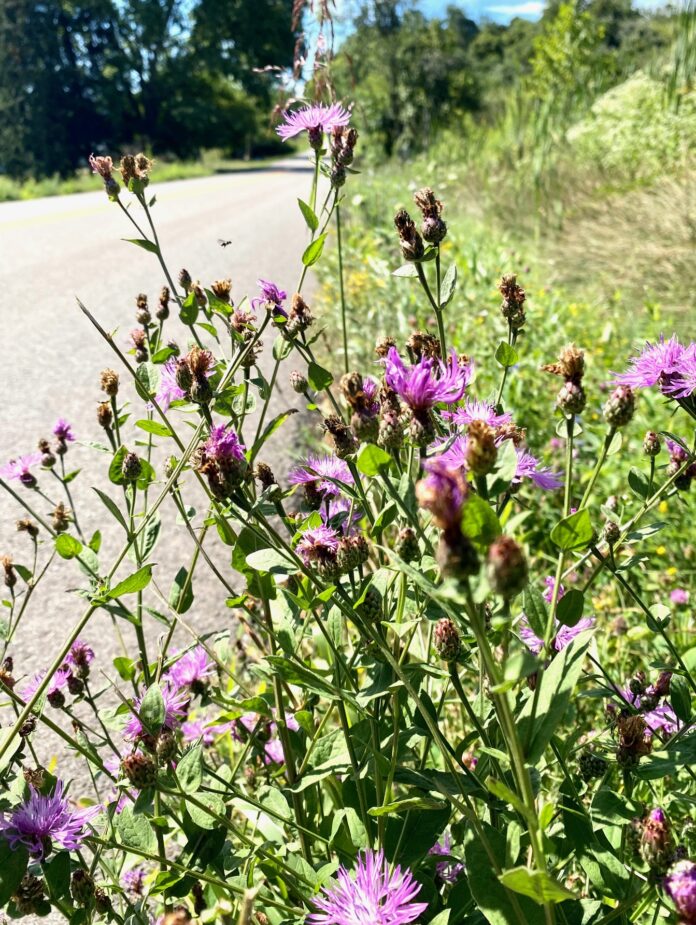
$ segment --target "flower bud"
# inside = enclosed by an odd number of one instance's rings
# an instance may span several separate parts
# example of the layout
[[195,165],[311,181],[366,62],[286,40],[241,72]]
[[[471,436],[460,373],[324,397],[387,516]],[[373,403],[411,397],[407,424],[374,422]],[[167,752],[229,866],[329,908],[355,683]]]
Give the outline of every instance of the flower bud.
[[575,415],[579,414],[584,410],[586,403],[586,396],[582,386],[571,381],[566,381],[557,396],[557,406],[567,415]]
[[101,402],[97,408],[97,420],[99,425],[106,430],[111,428],[113,421],[113,413],[110,404],[106,402]]
[[23,916],[27,916],[32,915],[38,912],[37,906],[44,903],[45,893],[43,880],[29,873],[25,873],[17,889],[12,898],[18,912]]
[[606,422],[611,426],[615,428],[622,427],[629,423],[633,416],[635,408],[635,396],[633,391],[629,386],[619,385],[614,391],[604,406],[603,413]]
[[175,370],[175,379],[178,386],[187,394],[188,394],[193,384],[194,377],[188,362],[187,358],[181,358],[177,360]]
[[121,769],[124,775],[128,780],[136,789],[141,790],[153,785],[156,781],[157,777],[157,767],[153,758],[140,752],[136,752],[125,757],[121,763]]
[[594,779],[601,779],[607,771],[608,765],[607,760],[590,750],[584,750],[580,756],[579,763],[580,773],[583,780],[587,783]]
[[106,915],[110,913],[112,909],[112,904],[108,895],[104,889],[100,887],[96,887],[94,895],[95,909],[99,915]]
[[413,444],[418,447],[424,447],[432,443],[436,436],[435,423],[430,409],[412,409],[408,430],[409,436]]
[[399,449],[403,443],[403,427],[400,416],[397,412],[388,408],[384,408],[379,417],[379,422],[377,442],[379,446],[385,449]]
[[640,854],[647,865],[654,871],[658,873],[665,873],[673,860],[675,846],[668,818],[661,808],[655,808],[643,819],[640,846]]
[[461,580],[477,575],[479,568],[479,559],[475,549],[470,540],[463,534],[456,523],[442,531],[436,552],[436,560],[441,572],[444,577],[450,577]]
[[488,552],[488,578],[493,592],[507,599],[513,598],[523,590],[527,583],[528,570],[527,561],[521,548],[511,537],[503,535],[494,541]]
[[382,616],[382,596],[380,592],[374,585],[370,585],[365,594],[364,599],[357,609],[361,617],[366,621],[374,624],[378,623]]
[[209,403],[213,397],[213,393],[207,376],[196,376],[192,384],[190,390],[190,397],[193,402],[203,405]]
[[618,541],[621,535],[621,530],[619,525],[613,520],[607,520],[603,530],[603,537],[609,546],[614,546]]
[[175,736],[171,731],[164,730],[157,736],[156,751],[157,758],[160,765],[166,765],[172,762],[176,756],[177,752],[177,744]]
[[373,443],[378,439],[380,427],[380,420],[377,415],[361,411],[355,411],[351,417],[351,426],[358,440],[364,442]]
[[305,394],[309,385],[306,376],[299,371],[293,370],[290,374],[289,380],[292,389],[299,394]]
[[417,537],[414,529],[410,527],[404,527],[398,534],[394,547],[395,551],[400,558],[407,563],[419,560],[421,555]]
[[89,872],[83,868],[79,868],[73,871],[71,879],[70,889],[72,897],[75,903],[80,906],[87,906],[93,897],[95,888],[93,879]]
[[340,540],[337,553],[337,563],[338,567],[342,573],[348,574],[364,564],[369,559],[369,547],[365,537],[360,534],[349,536],[345,536]]
[[55,532],[60,533],[64,532],[68,529],[70,521],[70,510],[60,501],[52,513],[52,525]]
[[133,452],[128,452],[123,460],[122,467],[122,474],[125,481],[134,482],[142,475],[142,464],[137,454]]
[[660,453],[662,444],[659,435],[652,431],[647,431],[644,438],[643,445],[643,451],[646,456],[651,457],[655,457]]
[[192,279],[190,274],[187,269],[183,268],[180,272],[178,277],[178,281],[180,285],[187,294],[192,286]]
[[461,641],[459,631],[451,619],[447,618],[441,618],[437,623],[434,630],[433,639],[434,647],[439,657],[447,662],[451,662],[456,661],[460,654],[461,650]]
[[469,469],[477,476],[484,476],[491,472],[495,465],[498,453],[495,438],[495,433],[489,425],[479,420],[474,420],[469,425],[467,433],[466,460]]
[[517,332],[524,326],[526,319],[524,304],[526,297],[525,290],[517,284],[517,278],[513,273],[502,277],[499,286],[499,290],[503,298],[501,313],[508,322],[510,329]]

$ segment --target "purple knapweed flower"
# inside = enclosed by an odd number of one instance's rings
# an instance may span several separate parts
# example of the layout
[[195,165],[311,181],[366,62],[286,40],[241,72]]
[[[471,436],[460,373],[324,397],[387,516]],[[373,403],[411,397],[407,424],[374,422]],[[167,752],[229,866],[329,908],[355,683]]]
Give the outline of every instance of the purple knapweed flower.
[[281,315],[287,318],[287,313],[283,306],[283,302],[287,297],[287,293],[279,288],[275,283],[262,279],[258,279],[257,284],[261,292],[261,296],[251,299],[252,309],[257,310],[259,306],[263,306],[270,310],[273,315]]
[[348,536],[355,532],[355,527],[363,515],[361,511],[355,506],[349,498],[345,497],[337,497],[329,500],[321,513],[323,521],[326,525],[338,530],[344,536]]
[[[160,686],[165,708],[165,716],[162,728],[172,731],[177,728],[186,714],[190,695],[187,690],[174,688],[169,683],[164,683]],[[133,704],[134,712],[129,715],[123,733],[126,739],[133,741],[145,735],[160,731],[156,729],[149,730],[144,726],[138,715],[143,698],[136,698]]]
[[669,703],[664,702],[648,710],[641,710],[642,699],[640,694],[635,694],[627,687],[619,692],[623,702],[629,704],[639,711],[646,724],[648,735],[664,733],[668,737],[680,729],[682,724]]
[[335,456],[320,456],[310,455],[304,465],[294,467],[288,477],[289,484],[311,485],[314,490],[320,493],[325,497],[336,497],[340,495],[341,489],[337,482],[352,486],[354,480],[346,462]]
[[287,140],[300,134],[304,131],[313,132],[321,131],[328,132],[337,126],[346,126],[350,120],[350,113],[339,102],[329,105],[320,104],[309,106],[299,110],[283,113],[284,122],[275,129],[277,133],[283,141]]
[[146,874],[146,869],[140,866],[136,866],[124,872],[121,876],[121,885],[124,890],[132,896],[142,896],[144,889],[144,882]]
[[682,366],[686,349],[674,334],[667,342],[662,334],[657,343],[647,342],[642,352],[631,360],[629,369],[616,377],[615,383],[627,385],[634,389],[651,387],[658,385],[663,393],[670,397],[682,397],[685,389]]
[[0,476],[9,480],[17,480],[27,487],[34,487],[37,482],[36,478],[31,471],[31,467],[39,465],[42,459],[42,454],[39,452],[19,456],[8,461],[4,466],[0,467]]
[[689,601],[689,593],[686,589],[680,588],[675,588],[670,594],[670,600],[673,604],[680,605],[686,605]]
[[679,918],[680,925],[696,925],[696,864],[688,860],[682,860],[673,866],[664,879],[664,886],[668,895],[675,905]]
[[81,669],[90,664],[93,660],[95,656],[94,650],[85,641],[77,639],[72,645],[66,658],[66,664],[73,668]]
[[[46,697],[50,700],[52,698],[65,687],[72,673],[69,666],[63,665],[52,676],[45,690]],[[25,702],[28,702],[36,693],[41,683],[48,673],[44,670],[35,674],[31,680],[21,689],[20,695]]]
[[525,449],[520,447],[516,447],[517,461],[517,466],[515,474],[512,480],[512,484],[518,484],[527,478],[540,488],[544,490],[555,490],[563,485],[563,480],[560,475],[548,467],[540,466],[539,460]]
[[241,444],[237,435],[233,429],[229,429],[224,425],[216,425],[211,427],[209,435],[203,446],[206,457],[218,462],[239,461],[244,460],[245,445]]
[[198,645],[183,654],[178,660],[168,671],[166,676],[170,684],[175,688],[185,688],[192,689],[205,685],[215,671],[215,665],[202,645]]
[[169,408],[172,402],[185,399],[186,394],[182,388],[178,385],[176,377],[177,362],[176,358],[171,358],[162,365],[160,372],[160,378],[158,390],[156,394],[156,400],[158,405],[166,412]]
[[461,399],[472,377],[472,364],[460,365],[456,353],[452,351],[446,363],[432,358],[424,358],[414,365],[406,368],[395,347],[391,347],[384,361],[386,382],[413,411],[424,411],[440,403],[453,404]]
[[380,409],[380,403],[378,399],[379,390],[379,386],[375,379],[366,375],[363,379],[363,393],[366,404],[365,413],[371,416],[376,415]]
[[[555,579],[551,576],[547,576],[544,580],[547,589],[543,592],[543,599],[548,603],[552,603],[555,584]],[[559,586],[557,599],[560,600],[565,593],[565,588],[561,583]]]
[[[592,617],[587,617],[579,620],[577,624],[571,627],[556,622],[556,634],[552,642],[553,648],[558,652],[562,651],[581,633],[594,627],[596,620]],[[517,628],[518,635],[527,648],[536,656],[542,651],[544,643],[542,639],[536,635],[530,626],[524,614]]]
[[353,878],[345,867],[340,866],[336,876],[337,882],[322,889],[322,894],[314,898],[314,904],[319,911],[308,916],[307,925],[385,925],[407,925],[417,919],[427,908],[427,903],[418,903],[413,901],[422,888],[408,868],[402,869],[398,864],[391,871],[382,851],[375,853],[369,849],[359,856]]
[[443,417],[458,425],[467,425],[475,421],[481,421],[493,428],[512,422],[512,415],[508,413],[497,414],[492,403],[472,398],[467,398],[463,407],[459,408],[452,412],[444,412]]
[[181,728],[182,737],[185,744],[190,744],[200,740],[206,747],[212,745],[217,737],[226,733],[233,731],[235,723],[231,722],[212,724],[207,723],[204,719],[197,718],[182,723]]
[[423,464],[425,469],[429,470],[438,469],[445,467],[450,470],[466,472],[466,459],[467,455],[468,439],[466,435],[459,435],[452,440],[448,439],[437,444],[432,448],[436,450],[445,447],[440,453],[425,460]]
[[45,796],[31,786],[29,797],[10,812],[0,814],[0,831],[9,843],[11,850],[15,850],[21,845],[27,848],[34,858],[43,860],[55,844],[67,851],[78,850],[85,839],[85,825],[101,811],[101,807],[92,807],[88,809],[73,809],[63,793],[63,783],[57,780],[53,793]]
[[[269,721],[255,713],[251,712],[241,716],[238,721],[248,734],[263,731],[265,738],[261,741],[264,753],[264,762],[267,765],[272,763],[281,764],[285,761],[282,745],[277,733],[277,724],[275,720]],[[285,712],[285,721],[287,728],[293,731],[299,731],[300,727],[293,714]]]
[[64,419],[60,418],[54,426],[53,431],[54,436],[61,442],[74,442],[75,438],[71,424]]
[[446,831],[438,842],[435,843],[429,851],[429,855],[447,856],[449,860],[437,861],[435,868],[436,876],[443,882],[452,884],[457,880],[464,870],[464,864],[451,859],[452,851],[451,853],[452,845],[450,834]]
[[302,535],[295,550],[306,566],[336,554],[338,549],[339,541],[339,535],[335,529],[322,525],[317,527],[307,529]]

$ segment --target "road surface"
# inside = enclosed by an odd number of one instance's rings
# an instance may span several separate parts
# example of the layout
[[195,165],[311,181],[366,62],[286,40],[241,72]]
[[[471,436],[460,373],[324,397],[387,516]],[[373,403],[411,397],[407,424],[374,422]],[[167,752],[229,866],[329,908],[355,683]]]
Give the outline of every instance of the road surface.
[[[69,419],[79,440],[104,440],[94,416],[100,399],[99,374],[104,367],[118,368],[118,360],[75,305],[78,296],[108,330],[119,329],[115,339],[124,347],[134,322],[135,296],[147,292],[153,312],[164,280],[155,256],[120,239],[135,236],[121,209],[108,201],[96,176],[95,192],[0,205],[0,262],[2,378],[0,382],[0,461],[35,449],[38,439],[49,436],[57,417]],[[232,278],[234,299],[257,294],[256,278],[268,278],[293,293],[308,235],[296,199],[308,197],[312,171],[304,159],[290,159],[261,169],[157,185],[155,171],[150,190],[158,195],[153,213],[164,255],[174,278],[183,266],[206,286],[222,276]],[[45,668],[84,607],[84,601],[69,591],[83,580],[74,562],[60,562],[33,598],[11,649],[18,679]],[[86,535],[101,527],[105,537],[100,560],[105,572],[122,540],[118,526],[108,521],[89,487],[92,483],[117,496],[107,477],[109,456],[72,444],[67,458],[69,470],[83,469],[71,486]],[[230,627],[230,611],[225,605],[226,592],[202,568],[194,582],[195,601],[187,617],[199,632]],[[190,558],[191,546],[182,526],[176,524],[174,507],[168,500],[162,510],[167,539],[161,540],[154,558],[162,587],[167,591],[172,574]],[[29,564],[30,541],[13,527],[23,510],[2,491],[0,498],[0,555],[9,554],[17,562]],[[119,653],[108,616],[98,612],[84,635],[96,650],[95,672],[110,670],[112,658]],[[261,456],[283,472],[288,466],[290,448],[298,452],[291,430],[281,429]],[[288,365],[281,376],[275,411],[293,406],[297,397],[287,386]],[[48,740],[40,742],[39,754],[46,761],[55,749],[62,763],[57,772],[76,767]],[[52,498],[60,499],[60,485],[47,474],[40,481]],[[186,332],[174,322],[164,332],[186,347]],[[17,489],[45,514],[49,506],[21,486]],[[272,334],[265,338],[264,371],[271,367]],[[154,642],[163,628],[155,623],[148,635]],[[132,627],[122,627],[132,649]],[[222,248],[217,239],[232,241]]]

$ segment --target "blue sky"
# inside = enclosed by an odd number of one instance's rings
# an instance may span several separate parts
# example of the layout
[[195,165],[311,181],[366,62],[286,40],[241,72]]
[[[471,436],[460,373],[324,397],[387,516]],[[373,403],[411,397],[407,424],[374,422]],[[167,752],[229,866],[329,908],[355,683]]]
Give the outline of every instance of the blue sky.
[[[537,19],[543,10],[545,3],[541,0],[467,0],[463,2],[448,0],[423,0],[419,5],[425,14],[431,16],[437,16],[443,13],[448,5],[453,5],[462,8],[469,16],[477,21],[484,17],[495,21],[506,22],[516,16],[532,19]],[[665,0],[634,0],[634,7],[644,9],[651,9],[664,5]]]

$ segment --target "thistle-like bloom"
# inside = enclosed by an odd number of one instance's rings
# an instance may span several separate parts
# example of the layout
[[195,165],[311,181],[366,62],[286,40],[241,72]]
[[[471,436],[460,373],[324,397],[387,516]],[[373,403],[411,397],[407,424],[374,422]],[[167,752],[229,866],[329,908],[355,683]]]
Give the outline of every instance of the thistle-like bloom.
[[66,851],[78,850],[84,841],[86,824],[100,812],[100,807],[79,810],[71,808],[68,799],[63,794],[63,783],[57,780],[53,793],[46,796],[31,787],[29,797],[10,812],[0,814],[0,830],[9,843],[11,849],[15,850],[21,845],[25,846],[33,857],[42,860],[50,851],[54,843]]
[[[631,360],[629,368],[626,372],[616,377],[616,383],[627,385],[634,389],[650,387],[658,385],[664,394],[672,398],[688,396],[693,390],[693,380],[696,373],[696,362],[693,343],[685,348],[674,334],[667,342],[661,334],[659,341],[655,344],[648,342],[642,352]],[[691,386],[687,383],[691,378]]]
[[20,456],[10,460],[4,466],[0,467],[0,477],[12,480],[17,480],[28,487],[33,487],[36,483],[36,479],[31,471],[31,467],[39,465],[42,459],[42,453],[36,452]]
[[337,531],[327,526],[323,525],[315,528],[310,528],[305,531],[297,544],[296,551],[305,565],[324,562],[336,557],[339,544],[339,536]]
[[208,746],[212,745],[217,737],[233,730],[234,726],[233,722],[220,723],[216,724],[208,724],[204,719],[198,718],[182,723],[181,728],[182,737],[185,744],[190,744],[200,740],[204,746]]
[[121,884],[124,890],[133,896],[142,896],[144,889],[144,883],[146,872],[143,867],[137,866],[124,872],[121,877]]
[[449,466],[443,455],[426,461],[426,476],[416,484],[416,494],[419,505],[431,513],[436,524],[443,529],[455,526],[461,520],[461,512],[466,496],[467,486],[462,469]]
[[337,126],[346,126],[350,120],[350,114],[339,102],[329,105],[319,104],[283,114],[284,122],[275,129],[277,133],[283,141],[299,135],[302,131],[315,132],[319,131],[328,132]]
[[512,480],[512,484],[518,484],[527,478],[534,482],[538,487],[544,490],[553,490],[562,486],[563,481],[560,475],[548,467],[540,466],[539,460],[526,450],[520,447],[516,447],[517,459],[517,466],[515,474]]
[[78,639],[72,645],[66,658],[66,663],[72,668],[80,669],[86,667],[93,661],[95,654],[93,650],[88,644],[83,641]]
[[[71,675],[71,671],[69,667],[64,665],[55,672],[51,678],[45,691],[47,698],[51,698],[65,687]],[[37,673],[33,677],[20,691],[20,695],[24,701],[29,701],[36,693],[41,683],[48,673],[44,670]]]
[[59,441],[66,442],[74,442],[75,438],[71,424],[61,418],[56,423],[53,429],[53,434]]
[[[594,627],[596,621],[594,617],[581,618],[576,625],[571,627],[563,625],[556,621],[556,634],[552,644],[554,649],[559,652],[565,648],[581,633]],[[528,622],[526,616],[523,616],[517,628],[518,635],[522,641],[533,654],[537,655],[542,651],[544,643],[542,639],[535,634]]]
[[113,168],[113,159],[109,156],[96,156],[92,153],[89,157],[89,163],[90,167],[94,173],[99,175],[106,180],[111,179]]
[[[186,715],[190,694],[186,689],[177,689],[166,683],[160,686],[165,708],[165,716],[162,728],[171,731],[177,728]],[[124,737],[129,740],[134,741],[143,736],[159,732],[158,729],[147,729],[142,722],[138,715],[143,698],[136,698],[133,704],[134,712],[130,714],[123,731]]]
[[388,386],[414,411],[425,411],[439,403],[452,404],[460,400],[472,378],[472,366],[468,364],[460,365],[456,355],[453,350],[447,362],[430,358],[421,359],[415,366],[406,367],[395,347],[391,347],[385,360],[385,379]]
[[403,869],[397,865],[391,871],[382,851],[376,852],[369,850],[359,856],[353,878],[345,867],[339,867],[335,884],[323,888],[322,894],[314,899],[314,904],[319,911],[308,916],[307,925],[407,925],[417,919],[427,908],[427,903],[413,902],[422,887],[414,878],[409,869]]
[[696,925],[696,864],[688,860],[682,860],[672,867],[664,880],[665,890],[674,903],[678,913],[680,925]]
[[[272,763],[281,764],[285,761],[282,746],[277,733],[277,724],[275,720],[269,721],[255,713],[251,712],[241,716],[238,721],[248,734],[263,733],[259,738],[259,743],[263,745],[264,757],[264,762],[267,766]],[[300,727],[293,714],[285,712],[285,721],[287,728],[293,731],[299,731]]]
[[183,654],[167,673],[168,682],[175,688],[186,688],[190,689],[204,685],[214,673],[215,665],[202,645],[198,645]]
[[252,309],[257,310],[261,306],[265,307],[272,312],[273,315],[282,315],[287,318],[287,313],[283,306],[283,302],[287,297],[287,293],[279,288],[275,283],[262,279],[258,279],[257,284],[261,292],[261,296],[251,299]]
[[[555,579],[551,576],[547,576],[544,580],[547,589],[543,592],[543,599],[548,603],[552,603],[555,586]],[[559,587],[557,600],[560,600],[565,593],[565,588],[561,583]]]
[[237,435],[233,429],[227,429],[224,424],[211,427],[209,436],[203,446],[207,458],[222,463],[235,460],[240,461],[244,460],[245,445],[241,444]]
[[328,501],[325,508],[321,512],[323,521],[326,525],[336,529],[344,536],[352,535],[355,531],[355,527],[363,515],[360,509],[355,506],[350,499],[344,496],[332,498]]
[[428,851],[429,855],[447,856],[448,860],[438,861],[435,867],[436,875],[442,882],[453,883],[457,880],[464,870],[464,864],[451,859],[452,855],[452,845],[450,833],[446,830],[441,839]]
[[682,588],[675,588],[670,594],[670,600],[673,604],[680,605],[684,605],[688,604],[689,598],[689,592]]
[[321,457],[310,454],[305,465],[295,467],[291,471],[288,478],[289,484],[309,485],[325,498],[337,497],[341,494],[340,482],[351,486],[354,481],[346,462],[335,456],[328,455]]
[[497,414],[493,405],[489,402],[471,398],[467,398],[463,407],[457,409],[453,412],[444,412],[443,417],[458,425],[468,425],[475,421],[480,421],[493,428],[512,422],[512,415],[508,412]]
[[172,357],[164,363],[160,370],[160,378],[158,391],[156,395],[156,400],[159,406],[166,412],[173,401],[181,400],[185,399],[186,395],[185,391],[179,386],[176,378],[177,362],[176,358]]
[[623,702],[629,704],[639,711],[647,727],[647,731],[649,735],[662,733],[667,736],[671,736],[681,728],[681,723],[670,704],[665,702],[646,710],[641,709],[643,702],[640,694],[635,694],[627,688],[619,692]]

